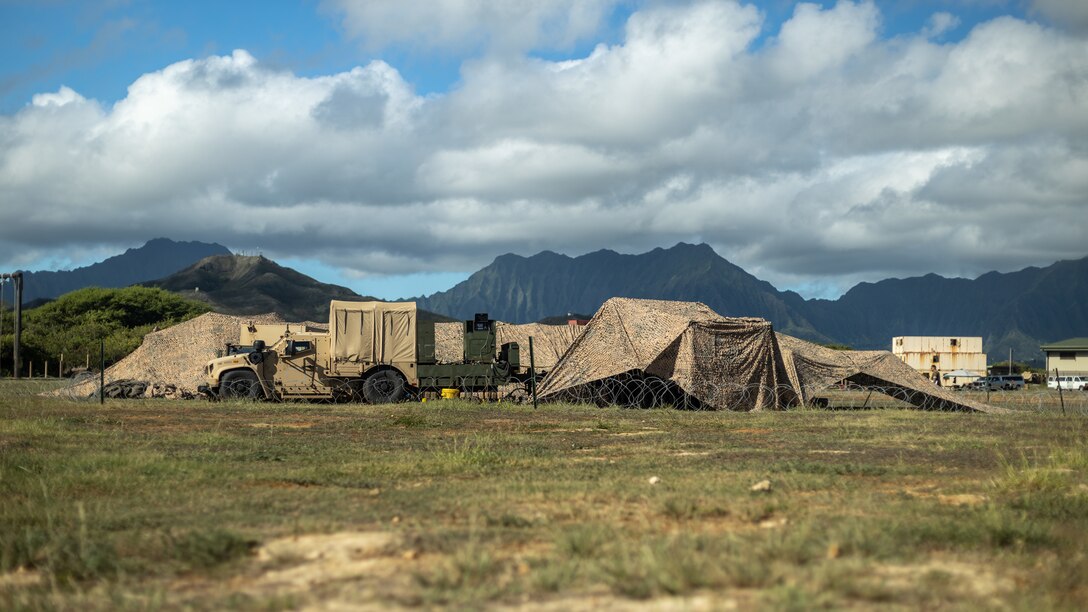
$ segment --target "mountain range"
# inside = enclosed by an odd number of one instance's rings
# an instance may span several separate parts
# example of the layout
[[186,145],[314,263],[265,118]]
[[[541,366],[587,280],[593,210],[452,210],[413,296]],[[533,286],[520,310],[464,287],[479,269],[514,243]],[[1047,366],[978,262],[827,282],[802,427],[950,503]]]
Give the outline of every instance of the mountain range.
[[[329,300],[370,301],[378,298],[361,295],[346,287],[323,283],[262,256],[216,255],[201,260],[165,278],[142,284],[167,290],[188,298],[205,302],[217,312],[241,316],[276,312],[289,321],[308,321],[322,323],[329,321]],[[452,319],[420,309],[419,315],[422,320],[448,321]]]
[[593,313],[610,297],[621,297],[701,301],[725,316],[758,316],[771,320],[780,331],[831,342],[811,325],[796,305],[805,301],[793,292],[782,293],[719,256],[707,245],[692,245],[681,243],[669,249],[658,248],[644,254],[626,255],[605,249],[574,258],[546,251],[527,258],[510,254],[498,257],[492,263],[449,290],[416,299],[422,307],[458,318],[470,318],[474,312],[488,312],[493,318],[516,323],[530,322],[567,312]]
[[[893,337],[903,335],[981,336],[992,362],[1006,359],[1010,347],[1019,361],[1041,361],[1040,344],[1088,334],[1088,257],[1007,273],[990,272],[975,279],[947,278],[935,275],[858,284],[837,300],[805,299],[793,291],[780,291],[719,256],[710,246],[683,244],[631,256],[604,249],[575,258],[547,251],[528,257],[504,254],[451,289],[415,299],[423,311],[420,318],[468,320],[478,311],[512,323],[565,319],[567,313],[584,316],[595,312],[609,297],[626,297],[700,301],[726,316],[757,316],[770,320],[779,331],[821,343],[841,343],[860,349],[889,349]],[[370,300],[343,286],[326,284],[260,256],[233,255],[222,245],[196,242],[176,242],[161,238],[96,264],[70,271],[25,273],[24,303],[88,286],[119,287],[138,283],[160,287],[207,303],[220,312],[240,315],[278,312],[289,320],[326,321],[329,299]]]
[[488,312],[493,318],[514,322],[526,322],[566,312],[593,312],[607,299],[614,296],[701,301],[725,316],[757,316],[770,320],[778,331],[815,341],[843,343],[859,349],[890,349],[892,337],[903,335],[980,336],[992,361],[1006,360],[1010,347],[1016,360],[1041,361],[1040,344],[1086,334],[1088,327],[1088,258],[1059,262],[1043,268],[1030,267],[1013,273],[990,272],[972,280],[934,275],[859,284],[836,300],[806,300],[793,291],[780,291],[717,255],[710,246],[682,244],[637,255],[623,255],[605,249],[574,258],[546,251],[530,257],[505,254],[451,289],[417,299],[421,307],[457,318],[468,318],[475,312]]
[[329,300],[374,299],[364,297],[345,287],[322,283],[293,269],[282,266],[262,256],[218,255],[205,258],[164,278],[142,284],[157,287],[209,304],[215,311],[236,315],[254,315],[272,312],[280,313],[286,320],[324,322],[329,320]]
[[23,271],[23,302],[28,305],[57,297],[74,290],[92,286],[107,288],[118,288],[165,277],[205,257],[216,255],[230,255],[231,251],[219,244],[199,242],[179,242],[163,238],[155,238],[140,247],[128,249],[122,254],[111,257],[101,262],[67,271]]

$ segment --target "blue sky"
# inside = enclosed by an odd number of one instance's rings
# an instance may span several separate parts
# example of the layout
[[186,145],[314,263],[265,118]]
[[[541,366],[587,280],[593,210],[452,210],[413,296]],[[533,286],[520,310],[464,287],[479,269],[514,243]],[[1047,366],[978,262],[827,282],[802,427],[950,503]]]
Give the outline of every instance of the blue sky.
[[[3,17],[0,65],[3,101],[0,111],[10,114],[29,102],[32,94],[57,90],[62,84],[102,102],[112,103],[124,97],[129,84],[141,75],[182,60],[224,54],[243,48],[265,63],[305,77],[340,72],[379,58],[395,66],[420,94],[443,93],[456,83],[462,56],[427,50],[414,51],[410,44],[378,49],[367,48],[365,42],[346,35],[333,9],[314,0],[285,1],[235,0],[224,2],[125,1],[0,1]],[[546,56],[566,58],[587,50],[578,44],[563,52],[549,51]],[[615,23],[620,23],[626,11],[616,9]]]
[[[265,2],[258,0],[234,0],[229,2],[113,0],[99,1],[0,0],[0,95],[0,112],[9,114],[28,104],[33,93],[56,91],[63,84],[87,96],[110,104],[124,97],[129,84],[139,76],[181,60],[228,53],[244,48],[263,62],[306,76],[339,72],[378,58],[393,64],[421,94],[442,93],[457,83],[462,55],[416,49],[404,44],[385,49],[372,49],[346,34],[333,9],[314,0]],[[886,37],[920,30],[935,12],[949,12],[960,18],[961,24],[946,35],[947,40],[959,40],[975,23],[1005,14],[1025,16],[1023,2],[985,1],[912,0],[877,3],[884,15],[883,32]],[[545,58],[564,59],[586,55],[597,42],[615,43],[624,22],[637,3],[617,5],[600,37],[558,50],[535,51]],[[754,2],[767,16],[766,36],[793,13],[795,2]],[[835,2],[818,2],[831,7]]]
[[322,280],[388,299],[443,290],[506,251],[528,256],[545,248],[574,256],[603,248],[635,253],[680,242],[708,242],[723,256],[780,288],[831,298],[858,281],[928,273],[965,277],[1084,255],[1084,110],[1086,3],[1072,1],[734,2],[590,1],[432,3],[336,0],[287,2],[0,1],[0,269],[82,266],[158,236],[220,242],[237,251],[258,251]]

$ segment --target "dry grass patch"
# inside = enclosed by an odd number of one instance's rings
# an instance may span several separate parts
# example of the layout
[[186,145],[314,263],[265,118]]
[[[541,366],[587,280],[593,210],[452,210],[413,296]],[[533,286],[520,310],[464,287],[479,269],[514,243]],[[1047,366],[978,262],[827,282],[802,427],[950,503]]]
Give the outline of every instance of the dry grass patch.
[[570,405],[498,406],[449,401],[385,406],[123,401],[96,404],[0,396],[0,608],[114,608],[483,607],[743,608],[939,607],[1039,604],[1049,608],[1084,608],[1088,541],[1088,428],[1080,416],[936,414],[887,410],[748,414],[602,409]]

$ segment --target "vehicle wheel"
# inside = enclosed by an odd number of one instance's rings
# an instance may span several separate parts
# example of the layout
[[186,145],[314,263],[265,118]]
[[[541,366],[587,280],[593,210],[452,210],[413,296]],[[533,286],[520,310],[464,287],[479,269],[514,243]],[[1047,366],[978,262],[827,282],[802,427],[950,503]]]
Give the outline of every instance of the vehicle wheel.
[[333,401],[337,403],[362,403],[365,397],[362,391],[365,381],[362,379],[352,379],[339,384],[334,390],[334,396]]
[[234,370],[223,375],[220,383],[219,394],[220,399],[226,400],[235,399],[258,399],[264,395],[257,375],[250,370]]
[[381,370],[369,376],[363,383],[363,395],[369,403],[374,404],[395,403],[403,400],[406,395],[407,385],[403,376],[392,370]]

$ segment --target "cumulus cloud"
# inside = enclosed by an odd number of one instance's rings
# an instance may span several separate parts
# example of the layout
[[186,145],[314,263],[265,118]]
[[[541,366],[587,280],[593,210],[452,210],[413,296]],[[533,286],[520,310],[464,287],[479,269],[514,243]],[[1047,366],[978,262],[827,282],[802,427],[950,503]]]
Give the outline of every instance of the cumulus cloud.
[[820,5],[806,3],[798,4],[792,18],[783,24],[775,46],[771,55],[773,67],[778,77],[786,81],[794,81],[820,77],[824,71],[843,66],[848,60],[865,50],[876,37],[876,29],[879,23],[879,14],[874,4],[841,2],[829,10],[821,9]]
[[959,26],[961,20],[951,13],[943,12],[939,12],[932,15],[925,26],[922,31],[923,36],[930,38],[938,38]]
[[36,96],[24,109],[0,119],[0,257],[14,266],[21,254],[109,242],[128,245],[156,235],[217,241],[237,249],[259,246],[272,258],[314,258],[356,276],[476,269],[505,251],[529,255],[545,248],[574,255],[606,247],[634,253],[684,240],[708,242],[729,259],[783,288],[932,272],[963,275],[1084,256],[1088,155],[1088,42],[1061,29],[1006,17],[977,25],[959,42],[935,43],[935,33],[955,20],[937,18],[917,34],[880,38],[881,15],[872,3],[840,2],[830,9],[801,4],[777,31],[769,32],[755,6],[706,0],[689,4],[652,4],[629,17],[620,43],[599,45],[584,57],[555,63],[523,54],[489,54],[464,63],[460,86],[444,95],[419,96],[394,67],[379,61],[338,74],[305,78],[268,67],[245,51],[174,64],[136,79],[125,98],[109,108],[66,88]]

